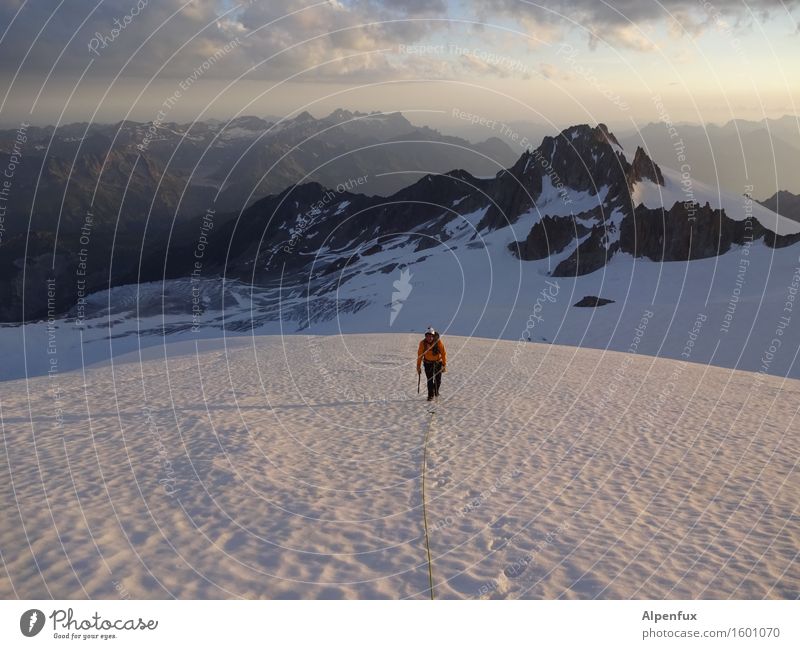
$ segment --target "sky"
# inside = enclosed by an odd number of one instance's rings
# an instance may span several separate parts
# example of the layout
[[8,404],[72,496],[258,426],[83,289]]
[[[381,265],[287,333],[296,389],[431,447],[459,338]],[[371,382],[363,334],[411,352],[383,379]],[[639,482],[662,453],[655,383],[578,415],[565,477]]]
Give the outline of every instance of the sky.
[[251,115],[284,117],[306,110],[319,117],[339,107],[363,111],[405,111],[414,122],[440,126],[469,119],[530,121],[557,126],[588,122],[627,125],[664,119],[702,123],[796,115],[800,82],[800,0],[709,1],[669,0],[561,0],[537,3],[520,0],[334,0],[317,2],[303,0],[67,0],[0,0],[1,124],[50,124],[83,121],[115,122],[122,119],[176,121]]

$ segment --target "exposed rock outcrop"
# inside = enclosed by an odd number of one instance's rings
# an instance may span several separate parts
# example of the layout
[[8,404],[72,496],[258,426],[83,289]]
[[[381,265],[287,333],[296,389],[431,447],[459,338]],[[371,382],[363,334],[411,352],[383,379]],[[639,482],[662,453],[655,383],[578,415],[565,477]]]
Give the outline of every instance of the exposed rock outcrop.
[[572,254],[557,265],[551,275],[558,277],[565,277],[588,274],[603,267],[618,249],[620,245],[616,242],[609,245],[605,244],[606,234],[604,226],[600,225],[594,227],[589,235],[576,249]]
[[572,306],[577,307],[597,307],[612,303],[616,301],[608,299],[595,296],[585,296]]
[[711,208],[707,202],[704,206],[693,203],[677,202],[669,210],[651,209],[641,205],[636,208],[634,217],[623,218],[620,230],[620,250],[637,257],[646,257],[655,261],[682,261],[705,258],[725,253],[735,244],[742,245],[764,237],[765,229],[754,219],[736,221],[727,217],[723,210]]
[[641,147],[637,147],[634,157],[629,176],[629,182],[632,184],[646,179],[663,186],[664,182],[663,174],[660,169],[647,155]]
[[562,251],[576,238],[580,238],[589,232],[590,228],[571,217],[557,217],[545,216],[533,226],[527,238],[523,241],[517,241],[510,244],[509,248],[514,255],[525,261],[542,259]]

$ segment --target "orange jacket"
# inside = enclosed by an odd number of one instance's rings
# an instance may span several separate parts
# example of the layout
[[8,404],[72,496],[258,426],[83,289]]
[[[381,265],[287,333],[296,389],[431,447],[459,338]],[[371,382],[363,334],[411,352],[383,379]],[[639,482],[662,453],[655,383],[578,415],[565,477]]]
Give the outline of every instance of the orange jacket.
[[446,366],[446,352],[445,347],[441,339],[438,340],[439,353],[437,354],[432,351],[433,342],[429,347],[424,339],[419,342],[416,366],[417,371],[420,371],[423,359],[430,362],[436,361],[441,362],[443,366]]

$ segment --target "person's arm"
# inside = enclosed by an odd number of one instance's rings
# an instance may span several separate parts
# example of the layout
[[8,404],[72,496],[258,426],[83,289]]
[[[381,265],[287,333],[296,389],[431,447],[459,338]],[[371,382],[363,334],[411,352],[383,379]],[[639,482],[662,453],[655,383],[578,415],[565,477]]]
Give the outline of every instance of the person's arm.
[[446,352],[445,347],[443,343],[440,338],[439,343],[441,354],[442,364],[443,368],[446,367]]
[[422,359],[424,351],[424,342],[420,341],[418,348],[418,351],[416,363],[416,367],[417,373],[421,373],[421,367]]

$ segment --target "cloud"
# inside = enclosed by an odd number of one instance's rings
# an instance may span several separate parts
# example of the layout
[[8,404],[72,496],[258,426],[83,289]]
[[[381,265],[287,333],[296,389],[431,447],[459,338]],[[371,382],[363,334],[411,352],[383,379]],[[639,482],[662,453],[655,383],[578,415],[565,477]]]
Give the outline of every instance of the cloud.
[[[202,56],[203,52],[223,45],[230,39],[217,23],[220,15],[216,2],[201,0],[189,3],[177,0],[112,0],[98,4],[65,2],[59,6],[45,0],[33,0],[25,5],[10,25],[17,11],[14,2],[0,2],[0,32],[10,27],[0,47],[6,73],[21,67],[22,74],[49,71],[58,59],[56,72],[82,70],[91,62],[91,67],[105,72],[123,69],[129,74],[153,74],[172,54],[176,65],[189,64]],[[95,42],[100,42],[93,53],[89,46]]]
[[698,17],[691,13],[686,11],[681,10],[675,12],[671,18],[666,21],[668,33],[671,38],[676,40],[687,36],[691,38],[696,38],[701,36],[708,28],[710,24],[710,20],[707,16],[705,19]]
[[648,29],[658,24],[666,24],[672,36],[698,36],[712,23],[727,18],[735,21],[738,29],[752,29],[756,20],[764,21],[776,15],[786,17],[800,5],[800,0],[754,0],[744,3],[739,0],[711,0],[704,2],[689,0],[553,0],[537,3],[526,0],[483,0],[479,13],[485,19],[499,15],[510,17],[533,32],[552,35],[555,29],[561,38],[568,31],[582,31],[592,47],[603,42],[613,46],[642,51],[652,50],[657,45],[647,36]]
[[540,63],[538,66],[538,70],[543,77],[548,80],[570,81],[574,78],[570,73],[555,65],[548,63]]
[[523,61],[517,58],[508,56],[498,52],[479,48],[475,48],[460,55],[457,60],[462,72],[468,75],[475,75],[490,76],[496,78],[502,78],[519,77],[525,79],[530,78],[530,69]]
[[[204,73],[208,79],[232,79],[246,72],[248,79],[276,81],[295,75],[305,81],[376,80],[412,77],[416,74],[478,74],[502,77],[527,72],[481,56],[449,62],[396,57],[399,45],[433,41],[442,42],[457,32],[460,44],[501,52],[507,50],[508,32],[459,25],[457,19],[478,19],[494,24],[509,24],[551,43],[571,32],[583,32],[592,47],[605,43],[637,52],[658,48],[652,37],[656,25],[666,25],[671,37],[697,36],[727,20],[737,29],[748,29],[765,15],[786,15],[800,0],[712,0],[704,4],[688,0],[608,0],[553,0],[540,4],[521,0],[257,0],[239,7],[231,0],[105,0],[99,4],[68,0],[59,7],[50,0],[30,0],[21,7],[20,0],[0,0],[0,33],[9,28],[0,47],[3,80],[10,80],[19,67],[19,78],[41,84],[58,58],[54,73],[59,79],[77,79],[89,65],[86,79],[111,79],[115,77],[182,79],[236,38],[238,44]],[[535,41],[519,44],[534,52]],[[533,71],[537,63],[524,61]],[[103,43],[91,51],[90,44]]]
[[658,49],[657,44],[649,37],[636,25],[611,25],[605,27],[601,30],[589,33],[589,44],[591,49],[596,49],[601,41],[615,46],[642,52],[653,51]]
[[445,0],[343,0],[321,1],[305,0],[266,0],[245,4],[242,9],[225,0],[106,0],[100,4],[64,2],[60,7],[48,0],[32,0],[16,15],[19,3],[11,0],[0,0],[0,34],[15,20],[0,47],[4,77],[11,77],[19,66],[22,75],[36,77],[48,72],[60,55],[57,72],[78,75],[91,62],[90,75],[112,77],[122,70],[123,76],[148,78],[165,65],[159,76],[180,79],[233,39],[240,38],[241,42],[208,72],[209,78],[232,78],[256,66],[250,78],[281,79],[308,68],[317,68],[306,75],[311,80],[347,76],[364,69],[378,70],[387,60],[374,52],[405,42],[415,42],[445,25],[429,19],[446,13]]

